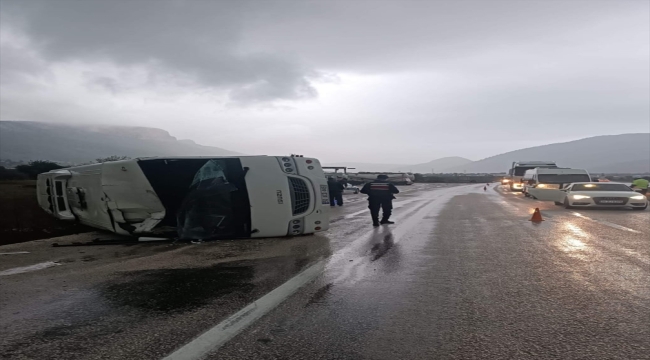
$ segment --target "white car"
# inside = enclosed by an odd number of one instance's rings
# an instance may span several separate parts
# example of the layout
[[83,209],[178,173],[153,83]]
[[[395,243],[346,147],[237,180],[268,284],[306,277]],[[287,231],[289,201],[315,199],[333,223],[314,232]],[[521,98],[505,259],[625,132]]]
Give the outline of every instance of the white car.
[[581,182],[579,183],[573,183],[560,190],[561,199],[554,200],[556,205],[563,205],[566,209],[574,208],[591,207],[614,208],[631,208],[635,210],[645,210],[648,206],[648,201],[645,196],[633,190],[628,186],[624,184],[611,182],[605,183],[597,183]]
[[343,191],[344,194],[351,194],[349,193],[355,194],[359,194],[360,190],[360,188],[356,186],[349,184],[348,184]]

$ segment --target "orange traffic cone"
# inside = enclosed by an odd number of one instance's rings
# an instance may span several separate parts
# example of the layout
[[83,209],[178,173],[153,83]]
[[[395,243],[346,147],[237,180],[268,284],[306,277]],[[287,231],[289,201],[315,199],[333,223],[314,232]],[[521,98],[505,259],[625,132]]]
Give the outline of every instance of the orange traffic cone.
[[539,222],[544,221],[543,219],[540,211],[539,208],[535,208],[534,212],[530,221],[535,222]]

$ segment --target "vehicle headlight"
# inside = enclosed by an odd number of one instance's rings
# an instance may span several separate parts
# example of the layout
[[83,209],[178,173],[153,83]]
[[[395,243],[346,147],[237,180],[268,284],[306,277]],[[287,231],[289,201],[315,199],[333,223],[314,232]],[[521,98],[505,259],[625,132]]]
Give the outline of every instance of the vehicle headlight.
[[646,197],[643,195],[634,195],[636,196],[631,196],[630,199],[638,200],[642,200]]
[[584,199],[590,198],[590,196],[582,195],[572,195],[573,199],[579,200]]
[[544,184],[539,184],[535,187],[540,188],[545,188],[548,187]]

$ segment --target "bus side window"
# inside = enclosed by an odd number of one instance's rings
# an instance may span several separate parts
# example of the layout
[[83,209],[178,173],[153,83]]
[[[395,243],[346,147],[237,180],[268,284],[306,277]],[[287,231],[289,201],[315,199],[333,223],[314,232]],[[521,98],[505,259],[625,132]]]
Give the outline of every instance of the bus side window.
[[64,196],[65,196],[63,182],[61,181],[55,181],[55,192],[58,211],[61,212],[66,211],[67,209]]

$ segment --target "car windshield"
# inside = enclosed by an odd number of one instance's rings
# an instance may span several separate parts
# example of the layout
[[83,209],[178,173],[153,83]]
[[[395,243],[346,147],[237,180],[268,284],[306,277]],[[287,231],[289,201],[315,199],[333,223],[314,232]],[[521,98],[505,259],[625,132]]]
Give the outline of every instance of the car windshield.
[[591,180],[588,174],[538,174],[538,183],[558,184],[578,182],[587,182],[591,181]]
[[632,191],[631,188],[626,185],[622,184],[617,184],[605,183],[607,184],[599,183],[595,183],[591,184],[577,184],[573,185],[571,191]]

